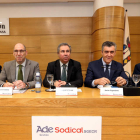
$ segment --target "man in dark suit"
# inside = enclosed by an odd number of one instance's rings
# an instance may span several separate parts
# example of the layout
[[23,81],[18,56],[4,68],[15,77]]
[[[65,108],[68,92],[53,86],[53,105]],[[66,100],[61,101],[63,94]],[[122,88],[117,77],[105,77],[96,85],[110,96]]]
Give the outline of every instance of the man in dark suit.
[[[0,74],[0,86],[3,87],[13,87],[13,88],[17,87],[18,89],[25,88],[34,88],[35,86],[35,82],[36,72],[39,72],[39,64],[37,62],[30,60],[26,59],[26,57],[27,53],[26,48],[23,44],[19,43],[17,43],[14,48],[13,54],[15,58],[15,60],[7,62],[5,62],[1,73]],[[7,83],[6,81],[7,79]]]
[[[136,64],[134,69],[133,74],[137,74],[140,75],[140,63],[138,64]],[[140,82],[139,83],[138,81],[137,86],[140,87]],[[134,85],[135,85],[133,81],[132,79],[133,86]]]
[[127,80],[128,78],[125,73],[123,68],[122,64],[113,60],[114,57],[116,53],[116,43],[107,41],[102,44],[102,58],[98,60],[90,62],[88,66],[87,72],[85,80],[85,86],[90,87],[96,87],[98,85],[103,85],[110,84],[112,82],[116,82],[118,86],[126,85],[127,84]]
[[57,52],[59,59],[55,61],[49,63],[47,69],[45,77],[43,81],[44,88],[45,87],[49,87],[49,84],[47,80],[47,74],[53,74],[54,78],[54,85],[55,87],[66,86],[71,85],[77,87],[81,87],[83,84],[83,79],[81,69],[81,64],[78,62],[74,60],[70,59],[71,51],[71,46],[66,43],[62,43],[58,46],[57,51]]

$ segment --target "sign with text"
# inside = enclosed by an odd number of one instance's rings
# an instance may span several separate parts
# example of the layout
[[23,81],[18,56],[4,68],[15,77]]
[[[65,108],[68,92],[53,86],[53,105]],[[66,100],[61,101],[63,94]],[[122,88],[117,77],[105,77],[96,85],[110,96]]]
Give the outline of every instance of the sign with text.
[[72,140],[93,140],[101,140],[101,131],[102,117],[100,116],[32,116],[32,140]]
[[77,87],[56,87],[56,95],[77,95]]
[[104,95],[115,96],[123,96],[123,88],[100,88],[100,95]]
[[9,35],[9,18],[0,18],[0,35]]
[[12,95],[13,93],[13,88],[11,87],[0,87],[0,95]]

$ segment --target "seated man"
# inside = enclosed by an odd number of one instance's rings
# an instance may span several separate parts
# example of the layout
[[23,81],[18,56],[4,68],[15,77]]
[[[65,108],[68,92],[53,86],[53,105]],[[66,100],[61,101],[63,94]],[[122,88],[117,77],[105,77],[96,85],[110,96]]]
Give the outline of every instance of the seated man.
[[[35,82],[36,72],[39,72],[39,64],[37,62],[30,60],[26,59],[26,57],[27,53],[26,48],[23,44],[19,43],[17,43],[14,48],[13,54],[15,58],[15,60],[7,62],[5,62],[1,73],[0,74],[0,83],[1,87],[13,87],[13,88],[17,87],[18,89],[27,88],[34,88],[35,86]],[[7,83],[6,81],[7,79]]]
[[71,51],[71,46],[66,43],[62,43],[58,46],[57,51],[57,52],[59,59],[55,61],[49,63],[47,69],[45,77],[43,81],[44,88],[45,87],[49,87],[49,84],[47,80],[47,74],[53,74],[54,76],[54,86],[57,87],[71,85],[77,87],[81,87],[83,84],[83,79],[81,69],[81,64],[78,62],[74,60],[70,59]]
[[[140,63],[138,64],[136,64],[134,69],[133,74],[137,74],[140,75]],[[138,81],[137,86],[140,87],[140,82],[139,83]],[[133,86],[134,85],[135,85],[133,81],[132,79]]]
[[122,64],[113,60],[114,57],[116,53],[116,43],[107,41],[102,44],[102,58],[98,60],[90,62],[88,66],[87,72],[85,80],[85,86],[90,87],[96,87],[98,85],[104,85],[109,84],[116,81],[116,82],[118,86],[122,86],[127,84],[127,80],[128,78],[125,73],[123,68]]

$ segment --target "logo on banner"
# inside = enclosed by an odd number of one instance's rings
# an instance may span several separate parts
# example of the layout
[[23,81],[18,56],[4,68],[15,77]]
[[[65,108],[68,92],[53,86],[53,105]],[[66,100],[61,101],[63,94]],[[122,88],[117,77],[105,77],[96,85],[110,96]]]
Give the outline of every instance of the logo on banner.
[[68,127],[64,128],[56,127],[55,128],[47,126],[43,127],[39,126],[37,126],[37,131],[35,132],[40,134],[40,136],[49,136],[50,133],[97,133],[97,130],[84,130],[84,128],[82,127],[78,128]]
[[0,35],[9,35],[9,18],[0,18]]
[[101,123],[102,117],[100,116],[32,116],[32,140],[54,140],[58,139],[65,140],[70,140],[74,139],[79,140],[86,140],[84,139],[93,140],[101,140]]

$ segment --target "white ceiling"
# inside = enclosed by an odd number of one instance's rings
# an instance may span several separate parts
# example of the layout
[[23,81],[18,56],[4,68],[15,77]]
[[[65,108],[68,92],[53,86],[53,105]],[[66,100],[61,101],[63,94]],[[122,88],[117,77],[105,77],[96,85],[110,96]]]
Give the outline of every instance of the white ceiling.
[[[40,3],[53,2],[91,2],[95,0],[0,0],[0,3]],[[140,0],[124,0],[124,3],[140,3]]]

